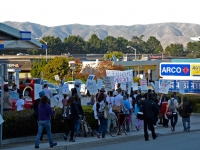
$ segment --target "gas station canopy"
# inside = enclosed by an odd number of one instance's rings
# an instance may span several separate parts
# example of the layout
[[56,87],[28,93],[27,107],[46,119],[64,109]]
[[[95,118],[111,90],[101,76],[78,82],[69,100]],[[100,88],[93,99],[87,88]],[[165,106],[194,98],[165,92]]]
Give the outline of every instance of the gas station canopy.
[[42,44],[36,40],[32,39],[31,38],[31,32],[29,31],[21,31],[12,27],[9,26],[2,23],[0,23],[0,50],[7,49],[46,49],[47,47],[47,45]]

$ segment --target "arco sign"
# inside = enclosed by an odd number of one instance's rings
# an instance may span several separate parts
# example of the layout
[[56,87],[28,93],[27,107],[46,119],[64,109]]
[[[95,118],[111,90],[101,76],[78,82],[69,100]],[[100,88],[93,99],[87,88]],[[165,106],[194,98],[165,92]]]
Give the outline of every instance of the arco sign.
[[193,79],[200,80],[200,63],[160,63],[160,76],[164,78],[177,79]]

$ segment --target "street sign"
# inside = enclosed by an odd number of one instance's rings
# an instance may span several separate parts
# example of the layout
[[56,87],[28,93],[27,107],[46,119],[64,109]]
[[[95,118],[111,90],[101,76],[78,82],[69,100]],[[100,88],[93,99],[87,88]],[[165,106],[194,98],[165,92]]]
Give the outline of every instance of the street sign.
[[181,82],[183,82],[184,88],[186,94],[188,93],[192,94],[193,93],[197,94],[198,92],[200,95],[200,80],[167,80],[170,81],[169,93],[170,92],[179,92],[180,81]]

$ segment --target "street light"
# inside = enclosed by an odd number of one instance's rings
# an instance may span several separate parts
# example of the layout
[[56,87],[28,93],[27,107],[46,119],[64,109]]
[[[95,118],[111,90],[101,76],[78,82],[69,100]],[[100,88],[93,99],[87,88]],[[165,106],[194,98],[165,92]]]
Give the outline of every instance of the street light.
[[[37,40],[41,40],[42,41],[47,45],[47,42],[42,39],[38,38],[34,38]],[[47,61],[47,47],[46,49],[46,63]]]
[[136,60],[136,49],[130,46],[127,46],[127,48],[132,48],[135,52],[135,62]]

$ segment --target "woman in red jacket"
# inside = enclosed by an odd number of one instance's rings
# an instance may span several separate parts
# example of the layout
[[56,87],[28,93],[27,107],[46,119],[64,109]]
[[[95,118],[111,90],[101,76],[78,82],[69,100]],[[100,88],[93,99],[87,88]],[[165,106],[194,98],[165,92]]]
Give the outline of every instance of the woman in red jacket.
[[167,98],[165,95],[164,100],[161,105],[161,110],[163,121],[163,127],[167,127],[166,128],[168,127],[168,123],[169,121],[166,115],[165,114],[167,107],[168,103]]

